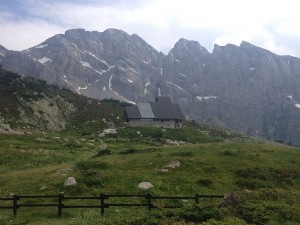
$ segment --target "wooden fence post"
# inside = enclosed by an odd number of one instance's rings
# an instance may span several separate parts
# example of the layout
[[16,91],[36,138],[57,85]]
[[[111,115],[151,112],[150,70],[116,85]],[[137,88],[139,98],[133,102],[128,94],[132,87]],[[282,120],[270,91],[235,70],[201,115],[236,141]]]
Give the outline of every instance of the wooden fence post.
[[13,197],[13,213],[15,218],[17,216],[17,212],[18,206],[17,204],[18,196],[14,194]]
[[62,215],[63,201],[64,196],[64,192],[60,192],[58,198],[59,196],[58,201],[58,217],[60,217],[61,219]]
[[148,207],[147,205],[149,211],[150,209],[151,211],[152,206],[151,201],[151,195],[149,192],[146,196]]
[[101,216],[103,216],[104,212],[104,201],[105,197],[103,193],[101,193],[100,196],[100,202],[101,212]]
[[199,195],[197,194],[195,194],[195,204],[199,204]]

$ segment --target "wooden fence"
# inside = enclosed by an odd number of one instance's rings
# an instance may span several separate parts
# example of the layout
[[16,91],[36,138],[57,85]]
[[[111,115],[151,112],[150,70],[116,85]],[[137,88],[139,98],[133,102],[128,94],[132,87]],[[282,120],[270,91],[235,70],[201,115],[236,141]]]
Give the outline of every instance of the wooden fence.
[[[202,195],[196,194],[193,196],[154,196],[149,193],[144,195],[135,194],[131,195],[119,195],[115,194],[107,195],[102,193],[100,196],[92,196],[72,197],[68,197],[64,196],[64,193],[59,193],[59,195],[37,196],[25,196],[14,195],[9,198],[0,198],[0,202],[6,201],[12,201],[12,205],[8,206],[0,205],[0,209],[12,209],[13,214],[16,218],[18,209],[28,207],[57,207],[58,211],[58,217],[61,217],[63,209],[80,208],[98,208],[103,216],[105,210],[103,209],[117,206],[122,207],[130,207],[134,206],[139,207],[145,207],[149,210],[156,208],[179,208],[181,205],[168,205],[161,207],[158,206],[153,203],[153,200],[159,199],[164,200],[189,200],[194,201],[195,204],[199,204],[199,199],[210,198],[223,198],[223,195]],[[139,203],[116,203],[108,202],[108,200],[115,198],[121,198],[140,199]],[[92,205],[88,205],[84,204],[80,205],[66,204],[68,200],[96,200],[97,204]],[[22,199],[29,199],[33,200],[44,199],[53,199],[55,203],[22,203]]]

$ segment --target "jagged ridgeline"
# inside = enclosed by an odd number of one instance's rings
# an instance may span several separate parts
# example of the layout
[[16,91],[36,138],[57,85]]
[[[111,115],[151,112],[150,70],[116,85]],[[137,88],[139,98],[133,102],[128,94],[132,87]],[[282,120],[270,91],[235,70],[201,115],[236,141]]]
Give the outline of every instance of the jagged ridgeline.
[[120,103],[116,100],[101,100],[90,99],[72,92],[66,89],[57,87],[53,85],[49,85],[44,81],[24,76],[4,70],[0,69],[0,131],[3,133],[17,133],[41,131],[60,131],[64,130],[77,132],[81,134],[89,134],[108,127],[110,122],[118,126],[123,123],[123,110],[125,103]]

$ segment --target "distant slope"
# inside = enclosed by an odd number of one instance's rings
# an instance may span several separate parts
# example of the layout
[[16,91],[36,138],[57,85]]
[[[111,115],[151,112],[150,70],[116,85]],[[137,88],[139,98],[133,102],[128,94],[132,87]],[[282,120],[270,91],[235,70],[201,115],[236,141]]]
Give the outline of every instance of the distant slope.
[[122,104],[118,104],[118,101],[102,101],[88,98],[74,93],[66,89],[62,89],[55,86],[47,85],[45,81],[23,76],[4,70],[0,69],[0,132],[5,133],[18,133],[44,131],[61,131],[67,128],[70,131],[75,131],[82,134],[88,134],[108,127],[110,121],[114,124],[119,125],[123,123],[122,119],[123,111]]

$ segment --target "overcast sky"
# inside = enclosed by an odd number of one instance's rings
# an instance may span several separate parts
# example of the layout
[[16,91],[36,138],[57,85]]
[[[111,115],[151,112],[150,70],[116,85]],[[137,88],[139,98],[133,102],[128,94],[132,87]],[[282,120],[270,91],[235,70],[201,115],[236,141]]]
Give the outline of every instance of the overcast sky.
[[167,53],[181,37],[197,41],[211,52],[214,44],[223,45],[230,43],[238,45],[244,40],[280,55],[291,55],[300,57],[300,2],[296,0],[0,0],[0,44],[11,50],[22,50],[37,45],[53,35],[64,32],[69,29],[80,28],[90,31],[103,31],[109,28],[115,28],[123,30],[130,34],[136,33],[157,50]]

